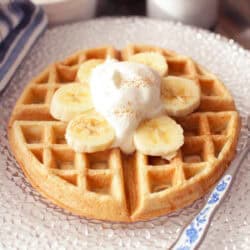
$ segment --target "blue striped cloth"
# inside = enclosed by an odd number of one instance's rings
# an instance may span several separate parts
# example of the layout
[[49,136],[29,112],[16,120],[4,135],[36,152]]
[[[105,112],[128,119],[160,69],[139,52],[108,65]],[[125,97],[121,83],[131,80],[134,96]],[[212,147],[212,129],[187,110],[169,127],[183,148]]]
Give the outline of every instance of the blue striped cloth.
[[47,25],[47,18],[41,8],[37,7],[27,0],[15,0],[5,4],[0,4],[0,92],[4,89],[11,78],[27,53],[37,39],[45,29]]

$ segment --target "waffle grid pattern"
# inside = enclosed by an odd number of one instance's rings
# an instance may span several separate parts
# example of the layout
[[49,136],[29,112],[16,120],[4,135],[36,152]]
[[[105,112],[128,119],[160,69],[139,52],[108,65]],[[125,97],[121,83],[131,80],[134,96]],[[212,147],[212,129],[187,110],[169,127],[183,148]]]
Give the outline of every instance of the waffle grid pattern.
[[[46,174],[58,177],[68,186],[80,195],[80,199],[85,196],[84,202],[88,201],[90,207],[96,205],[92,212],[81,211],[81,207],[74,210],[74,204],[64,204],[60,201],[61,197],[51,197],[47,192],[42,192],[60,205],[69,209],[78,214],[103,219],[123,221],[133,221],[151,218],[186,206],[206,193],[223,172],[233,155],[238,133],[238,114],[235,110],[233,99],[222,83],[214,76],[196,64],[190,59],[176,54],[170,51],[156,47],[131,45],[120,52],[110,47],[106,47],[79,52],[63,61],[52,65],[31,82],[24,91],[14,110],[10,124],[13,124],[14,138],[22,138],[21,142],[35,157],[40,165],[44,167]],[[147,156],[138,152],[132,156],[123,156],[118,149],[114,149],[104,152],[88,154],[75,153],[68,146],[64,138],[66,123],[56,121],[49,115],[49,108],[52,96],[57,89],[64,84],[77,82],[76,75],[80,64],[89,59],[105,59],[107,56],[121,60],[128,60],[131,55],[147,51],[156,51],[164,55],[168,63],[168,75],[180,76],[196,80],[202,90],[201,104],[197,112],[177,121],[184,127],[185,141],[184,145],[173,160],[169,162],[158,157]],[[102,208],[101,202],[108,201],[110,211],[98,214],[98,209]],[[36,180],[31,180],[33,185]],[[121,210],[114,214],[117,209]]]

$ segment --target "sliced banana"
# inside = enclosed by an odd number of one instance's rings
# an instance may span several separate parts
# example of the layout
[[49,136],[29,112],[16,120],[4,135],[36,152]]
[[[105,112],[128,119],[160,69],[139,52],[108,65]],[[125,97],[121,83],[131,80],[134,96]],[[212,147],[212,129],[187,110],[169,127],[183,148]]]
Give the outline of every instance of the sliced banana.
[[183,130],[181,126],[177,124],[174,120],[167,116],[161,116],[153,119],[142,122],[135,132],[134,137],[134,142],[136,149],[144,154],[155,156],[161,156],[172,155],[176,151],[183,145],[184,141]]
[[77,152],[89,152],[87,153],[101,151],[107,149],[113,142],[115,137],[115,133],[113,128],[109,124],[103,117],[95,112],[87,112],[80,115],[71,120],[67,126],[66,133],[65,137],[67,142],[70,147]]
[[93,69],[97,66],[103,63],[105,61],[102,59],[91,59],[81,64],[77,73],[77,80],[81,83],[89,83],[90,76]]
[[161,94],[165,109],[167,114],[171,116],[178,117],[185,116],[193,112],[200,104],[200,98],[201,94],[199,85],[195,81],[184,78],[172,76],[168,76],[170,77],[163,78],[161,88]]
[[162,156],[162,158],[167,160],[170,161],[174,158],[176,157],[177,153],[177,151],[172,151],[174,152],[170,152],[167,154]]
[[131,61],[139,63],[144,64],[150,67],[160,74],[160,76],[163,76],[167,74],[168,69],[168,65],[164,56],[159,53],[155,52],[143,52],[131,56],[130,58],[129,56],[129,61]]
[[74,83],[72,84],[68,84],[58,89],[53,96],[52,99],[50,107],[50,112],[53,117],[59,120],[66,121],[68,121],[85,111],[93,108],[90,91],[88,86],[78,83]]

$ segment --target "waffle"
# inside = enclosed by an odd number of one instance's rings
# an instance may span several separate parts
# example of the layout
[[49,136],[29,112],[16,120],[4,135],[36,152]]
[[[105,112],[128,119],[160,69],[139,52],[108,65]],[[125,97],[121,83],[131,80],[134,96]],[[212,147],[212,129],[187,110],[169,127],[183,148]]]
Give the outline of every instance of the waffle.
[[[236,110],[232,96],[218,78],[200,66],[191,59],[168,50],[152,46],[140,45],[130,45],[124,49],[120,51],[110,47],[95,48],[78,52],[64,60],[51,65],[27,85],[17,102],[10,118],[9,127],[9,141],[15,157],[33,186],[43,195],[59,206],[79,215],[102,220],[129,222],[150,219],[184,207],[190,204],[207,193],[227,168],[235,153],[240,124],[239,116]],[[170,161],[164,160],[160,157],[147,156],[139,152],[129,155],[125,155],[117,148],[95,153],[76,153],[67,145],[64,136],[67,123],[55,120],[50,114],[49,109],[52,96],[57,89],[65,84],[77,82],[76,73],[81,63],[89,59],[98,58],[104,59],[108,56],[120,60],[126,60],[134,54],[147,51],[156,51],[160,53],[166,58],[168,65],[168,75],[180,76],[197,80],[201,88],[202,93],[200,106],[197,111],[183,118],[176,119],[184,129],[185,142],[175,158]]]

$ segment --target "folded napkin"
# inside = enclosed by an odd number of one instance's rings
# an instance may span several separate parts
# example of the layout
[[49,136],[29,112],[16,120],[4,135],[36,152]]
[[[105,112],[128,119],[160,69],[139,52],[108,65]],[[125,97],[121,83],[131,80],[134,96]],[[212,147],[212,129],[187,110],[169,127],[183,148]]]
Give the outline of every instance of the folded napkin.
[[47,24],[47,18],[41,8],[34,5],[28,0],[13,0],[5,4],[0,4],[0,92],[4,89],[23,59],[39,36],[45,29]]

